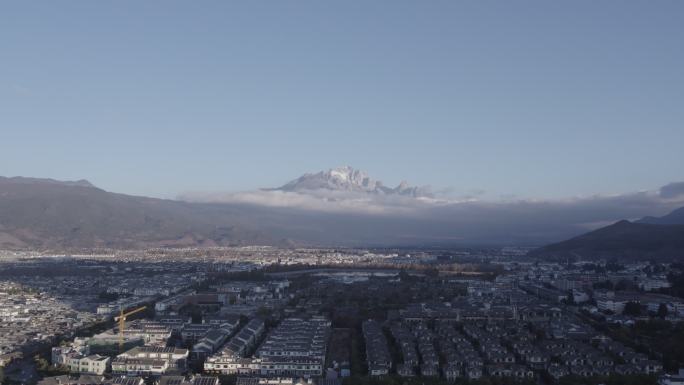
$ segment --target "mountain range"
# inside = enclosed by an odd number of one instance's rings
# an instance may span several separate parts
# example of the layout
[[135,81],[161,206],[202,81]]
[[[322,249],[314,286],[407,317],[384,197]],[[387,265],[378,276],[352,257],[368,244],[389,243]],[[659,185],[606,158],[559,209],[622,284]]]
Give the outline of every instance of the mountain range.
[[[682,201],[670,191],[664,199],[657,193],[638,193],[612,197],[595,197],[570,201],[526,201],[494,202],[430,198],[428,189],[409,186],[406,182],[391,189],[358,169],[343,167],[304,175],[278,188],[227,194],[225,198],[194,199],[190,197],[174,200],[134,196],[104,191],[85,180],[73,181],[18,177],[10,178],[0,177],[0,248],[74,249],[100,247],[123,248],[170,247],[200,247],[241,245],[382,247],[387,246],[438,247],[489,245],[543,245],[572,237],[613,218],[644,217],[637,223],[623,222],[569,241],[537,250],[535,254],[550,256],[584,254],[588,256],[632,254],[646,250],[655,257],[674,255],[679,246],[682,208],[662,217],[645,217],[650,213],[662,213],[673,210],[672,205]],[[630,246],[624,253],[614,246],[615,242]],[[620,241],[621,237],[633,243]]]
[[682,207],[673,211],[665,216],[659,217],[647,216],[636,222],[638,223],[646,224],[665,225],[684,225],[684,207]]
[[272,239],[258,232],[232,225],[230,209],[210,210],[203,206],[178,201],[132,196],[107,192],[94,186],[85,180],[74,182],[64,182],[48,179],[26,178],[17,177],[11,178],[0,177],[0,247],[11,248],[41,247],[46,248],[113,247],[131,248],[165,246],[209,246],[251,243],[273,243]]
[[[338,246],[412,244],[430,238],[424,234],[410,235],[421,229],[421,223],[397,222],[394,218],[343,212],[327,213],[288,207],[272,207],[259,204],[222,202],[201,202],[152,198],[115,193],[98,188],[86,180],[72,181],[19,177],[0,177],[0,248],[18,249],[27,248],[62,249],[95,248],[202,247],[250,245],[301,246],[323,245]],[[269,189],[273,192],[283,192],[287,189],[297,190],[295,194],[305,196],[309,185],[322,189],[321,184],[311,184],[317,175],[330,181],[326,188],[330,191],[363,193],[372,196],[389,195],[406,196],[409,200],[419,189],[383,189],[380,182],[370,183],[364,172],[343,168],[350,171],[346,177],[332,170],[299,178],[304,184],[289,183],[282,189]]]
[[380,181],[372,179],[363,171],[348,166],[344,166],[317,173],[308,173],[273,190],[293,192],[303,192],[319,190],[325,190],[392,195],[397,195],[415,197],[432,197],[428,187],[420,187],[410,186],[406,181],[402,181],[399,185],[393,188],[387,187]]
[[614,258],[622,260],[630,259],[639,260],[651,259],[658,260],[684,260],[684,207],[662,217],[646,217],[638,221],[633,222],[622,220],[613,224],[581,235],[562,242],[554,243],[532,251],[529,255],[548,259],[566,260],[571,259],[610,259]]

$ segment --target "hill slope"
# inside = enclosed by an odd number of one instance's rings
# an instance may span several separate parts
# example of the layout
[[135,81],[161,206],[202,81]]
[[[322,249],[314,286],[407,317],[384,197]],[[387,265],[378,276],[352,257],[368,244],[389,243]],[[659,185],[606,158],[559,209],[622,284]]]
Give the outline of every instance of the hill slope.
[[46,179],[0,177],[0,248],[35,247],[61,248],[78,247],[143,247],[166,246],[210,246],[248,243],[253,244],[270,244],[272,240],[257,232],[237,225],[229,209],[210,210],[200,205],[177,201],[131,196],[107,192],[94,187],[86,181],[62,182]]
[[664,216],[660,217],[646,217],[636,222],[641,223],[653,224],[668,225],[684,225],[684,207],[681,207]]
[[590,232],[568,240],[546,246],[532,251],[531,256],[563,260],[581,258],[585,259],[600,258],[645,259],[675,260],[684,258],[684,225],[665,225],[642,223],[633,223],[625,220],[603,228]]

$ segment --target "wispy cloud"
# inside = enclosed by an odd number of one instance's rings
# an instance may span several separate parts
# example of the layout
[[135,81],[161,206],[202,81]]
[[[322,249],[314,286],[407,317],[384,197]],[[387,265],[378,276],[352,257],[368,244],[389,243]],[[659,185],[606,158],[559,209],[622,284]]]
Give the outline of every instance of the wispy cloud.
[[180,199],[191,202],[245,204],[273,207],[283,207],[332,213],[338,212],[366,214],[399,215],[410,215],[419,210],[441,205],[453,204],[455,201],[421,197],[417,198],[395,195],[386,195],[341,191],[325,190],[321,189],[304,192],[291,192],[276,190],[264,190],[230,193],[220,193],[192,192],[181,195]]
[[678,182],[674,183],[671,183],[667,185],[660,188],[659,193],[660,197],[667,199],[671,199],[684,198],[684,182]]

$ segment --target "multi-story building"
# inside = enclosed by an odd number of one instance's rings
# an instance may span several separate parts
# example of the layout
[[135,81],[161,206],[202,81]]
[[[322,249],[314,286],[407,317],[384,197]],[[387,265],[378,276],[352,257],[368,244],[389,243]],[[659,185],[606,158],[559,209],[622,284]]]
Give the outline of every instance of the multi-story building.
[[232,330],[230,329],[217,328],[211,330],[192,347],[191,353],[192,359],[202,359],[215,352],[223,345],[228,338]]
[[163,374],[169,369],[185,369],[189,353],[188,349],[169,347],[141,346],[134,348],[119,355],[112,363],[112,371],[116,373],[126,373],[130,375],[138,375],[135,373]]
[[370,320],[364,322],[362,326],[364,336],[366,343],[366,355],[369,373],[371,376],[384,375],[388,374],[392,365],[392,361],[386,339],[378,322]]
[[[206,371],[216,373],[230,374],[253,375],[269,377],[281,376],[312,377],[322,376],[324,367],[327,343],[330,332],[330,321],[324,318],[314,317],[307,320],[296,318],[287,319],[271,332],[252,358],[243,358],[243,346],[250,340],[246,336],[240,337],[245,331],[240,331],[220,354],[209,358],[204,365]],[[262,329],[259,327],[249,334]]]
[[224,345],[220,352],[210,357],[205,361],[204,366],[205,371],[216,373],[231,374],[236,373],[240,370],[250,372],[242,366],[239,362],[256,343],[258,338],[261,336],[265,328],[264,321],[258,318],[254,318],[247,323],[236,335],[232,337],[228,343]]
[[157,321],[143,320],[136,320],[129,323],[124,330],[124,334],[128,336],[133,336],[137,335],[141,337],[146,345],[159,346],[166,346],[167,341],[169,340],[172,334],[172,330],[170,326]]
[[166,373],[170,369],[168,361],[162,359],[150,358],[132,358],[118,357],[111,362],[112,369],[112,373],[115,374],[131,376],[160,376]]
[[68,358],[65,364],[72,373],[80,373],[101,375],[109,371],[111,362],[111,357],[101,356],[96,354],[87,356],[75,355]]

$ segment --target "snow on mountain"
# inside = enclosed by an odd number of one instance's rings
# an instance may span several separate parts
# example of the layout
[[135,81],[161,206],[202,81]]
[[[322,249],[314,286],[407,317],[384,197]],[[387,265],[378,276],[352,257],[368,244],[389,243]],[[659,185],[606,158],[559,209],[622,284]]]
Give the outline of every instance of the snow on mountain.
[[297,192],[301,192],[317,190],[324,190],[343,191],[375,194],[398,195],[414,197],[431,197],[428,187],[422,187],[410,186],[405,180],[395,188],[384,186],[382,182],[371,178],[363,171],[348,166],[344,166],[312,174],[308,173],[274,190]]

